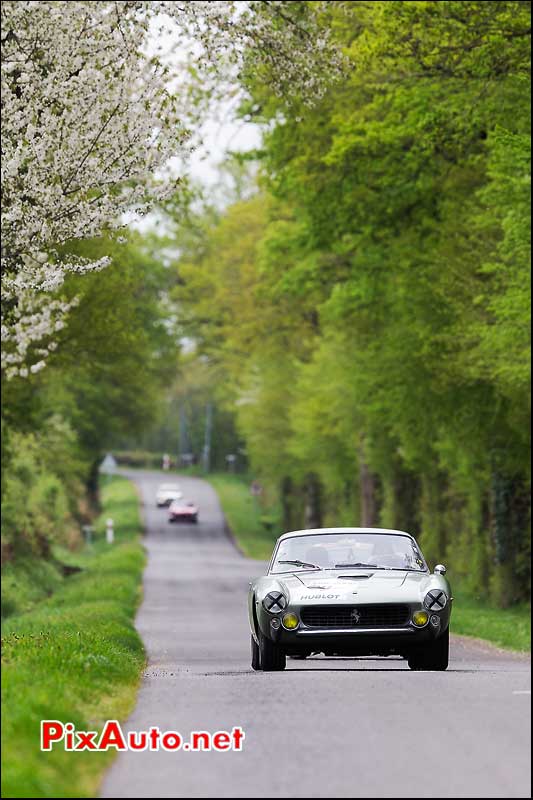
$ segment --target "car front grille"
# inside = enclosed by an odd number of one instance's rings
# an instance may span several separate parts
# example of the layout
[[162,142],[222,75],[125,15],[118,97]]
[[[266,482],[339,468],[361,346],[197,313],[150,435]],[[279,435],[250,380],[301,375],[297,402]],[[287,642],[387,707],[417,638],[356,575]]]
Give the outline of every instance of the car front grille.
[[408,605],[390,604],[383,604],[379,605],[339,606],[309,606],[301,609],[301,620],[307,627],[328,628],[380,628],[401,627],[406,625],[409,619],[409,609]]

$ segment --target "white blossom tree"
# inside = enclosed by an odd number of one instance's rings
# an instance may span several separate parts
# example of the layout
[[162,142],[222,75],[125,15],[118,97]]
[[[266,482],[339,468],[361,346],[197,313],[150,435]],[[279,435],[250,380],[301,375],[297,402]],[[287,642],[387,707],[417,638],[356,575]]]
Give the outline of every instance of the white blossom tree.
[[[200,84],[214,74],[240,69],[244,58],[257,62],[281,92],[304,87],[311,99],[324,88],[323,73],[336,74],[342,67],[342,60],[316,22],[316,16],[327,3],[271,2],[98,2],[66,0],[6,0],[2,5],[2,365],[5,376],[25,376],[42,368],[55,345],[54,334],[63,327],[72,301],[67,303],[60,293],[66,275],[103,269],[109,260],[90,261],[68,256],[68,242],[120,228],[126,212],[145,213],[154,203],[176,190],[176,182],[164,168],[171,156],[182,155],[191,147],[191,118],[186,77],[192,70]],[[154,37],[154,23],[170,26],[176,50],[193,53],[195,61],[181,66],[152,54],[146,43]]]

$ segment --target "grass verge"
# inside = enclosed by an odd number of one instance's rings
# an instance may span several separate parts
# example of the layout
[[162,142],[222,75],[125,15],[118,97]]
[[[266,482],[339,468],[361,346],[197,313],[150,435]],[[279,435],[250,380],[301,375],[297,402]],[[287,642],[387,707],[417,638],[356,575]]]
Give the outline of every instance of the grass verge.
[[454,633],[486,640],[499,647],[525,652],[531,650],[531,611],[528,605],[524,604],[507,609],[501,609],[489,605],[484,601],[477,599],[462,591],[453,587],[454,601],[453,606],[452,629]]
[[[134,615],[139,601],[144,555],[139,536],[141,529],[137,496],[133,485],[124,479],[116,478],[108,481],[102,493],[103,513],[95,527],[94,543],[79,554],[68,554],[70,565],[81,567],[81,571],[66,578],[47,579],[53,594],[37,602],[31,610],[9,616],[2,627],[2,797],[94,797],[104,770],[114,753],[68,753],[58,748],[44,754],[39,748],[40,719],[55,719],[73,722],[78,729],[98,731],[107,718],[124,719],[133,707],[140,676],[145,660],[142,643],[134,627]],[[39,587],[28,590],[28,563],[21,566],[20,607],[26,608],[40,593]],[[114,518],[115,542],[111,547],[104,542],[104,527],[107,516]],[[16,587],[17,567],[10,565],[9,580]]]
[[281,532],[281,519],[280,508],[266,496],[257,497],[250,494],[250,483],[240,475],[220,474],[213,474],[208,476],[208,480],[217,492],[227,521],[239,547],[246,556],[261,560],[270,560],[274,543]]
[[[210,475],[209,480],[218,493],[224,513],[238,545],[248,557],[264,560],[270,559],[275,540],[281,533],[281,519],[278,508],[273,503],[269,505],[250,495],[249,486],[240,476],[226,475]],[[531,646],[531,622],[529,605],[524,605],[509,609],[496,608],[461,591],[460,587],[453,586],[455,600],[453,609],[452,628],[454,633],[483,639],[500,647],[520,651],[529,651]],[[453,585],[453,574],[451,580]]]

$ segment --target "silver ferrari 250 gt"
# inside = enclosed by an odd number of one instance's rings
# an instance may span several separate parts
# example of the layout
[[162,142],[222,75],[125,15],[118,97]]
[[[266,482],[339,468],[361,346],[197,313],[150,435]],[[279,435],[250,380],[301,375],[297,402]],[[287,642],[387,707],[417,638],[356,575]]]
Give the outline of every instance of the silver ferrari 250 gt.
[[301,659],[320,652],[328,656],[382,656],[397,655],[405,658],[411,670],[445,670],[448,665],[450,620],[452,597],[444,565],[437,565],[431,573],[413,536],[402,531],[372,528],[332,528],[296,531],[284,534],[277,540],[267,574],[251,583],[249,594],[249,617],[251,632],[252,669],[265,671],[284,670],[287,656]]

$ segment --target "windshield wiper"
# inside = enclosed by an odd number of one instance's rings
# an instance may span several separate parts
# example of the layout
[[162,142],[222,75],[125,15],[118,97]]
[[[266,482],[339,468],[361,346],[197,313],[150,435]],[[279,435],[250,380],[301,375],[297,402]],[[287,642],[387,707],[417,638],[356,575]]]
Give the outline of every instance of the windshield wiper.
[[424,570],[416,568],[406,567],[394,567],[384,566],[372,564],[364,564],[360,562],[355,563],[343,563],[335,565],[334,569],[349,568],[370,568],[379,570],[390,571],[403,571],[424,572]]
[[402,567],[387,567],[386,569],[394,571],[408,571],[419,572],[423,572],[426,571],[420,568]]
[[308,562],[304,562],[299,560],[281,560],[276,563],[281,564],[289,564],[297,566],[302,567],[312,568],[321,570],[322,568],[319,566]]

